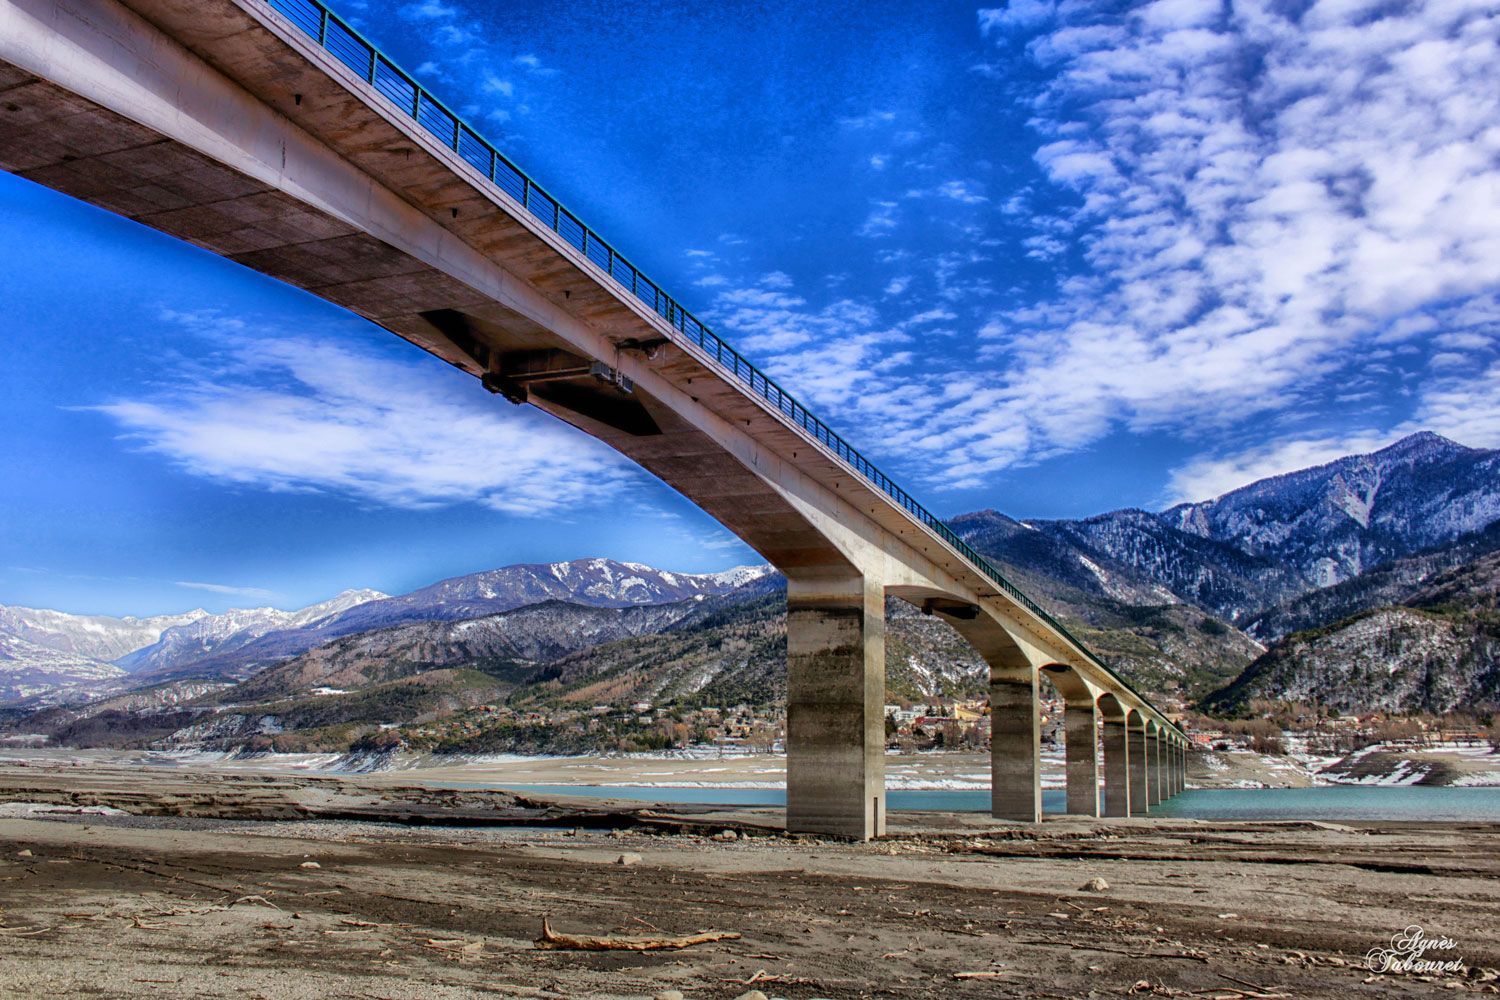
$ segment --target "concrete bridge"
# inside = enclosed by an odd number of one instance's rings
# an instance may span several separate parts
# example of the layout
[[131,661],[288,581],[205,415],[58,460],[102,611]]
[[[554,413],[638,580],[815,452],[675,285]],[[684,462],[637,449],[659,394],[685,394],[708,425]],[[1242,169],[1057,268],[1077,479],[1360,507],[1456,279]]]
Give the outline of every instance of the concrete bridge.
[[155,228],[337,303],[463,369],[510,403],[535,405],[616,448],[703,508],[782,571],[788,580],[788,828],[867,839],[884,829],[884,599],[894,594],[953,624],[989,662],[994,817],[1031,823],[1041,820],[1039,686],[1045,678],[1066,698],[1067,811],[1083,815],[1138,816],[1182,788],[1186,741],[1180,729],[873,464],[697,320],[416,82],[316,0],[0,0],[0,168]]

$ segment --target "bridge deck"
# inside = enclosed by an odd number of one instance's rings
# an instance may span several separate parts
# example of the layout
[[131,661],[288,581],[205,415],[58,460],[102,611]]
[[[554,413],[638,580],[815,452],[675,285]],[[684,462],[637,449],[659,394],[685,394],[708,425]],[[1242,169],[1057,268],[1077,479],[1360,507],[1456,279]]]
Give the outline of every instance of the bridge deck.
[[[403,106],[411,81],[353,35],[333,37],[321,12],[312,26],[300,12],[321,9],[302,0],[125,0],[128,6],[370,179],[473,250],[542,292],[556,312],[544,316],[522,299],[461,278],[465,265],[441,246],[405,246],[406,233],[373,231],[343,205],[314,205],[296,192],[297,177],[248,174],[47,82],[0,63],[0,167],[121,214],[338,303],[477,376],[485,375],[484,352],[578,350],[578,342],[558,336],[556,318],[579,324],[617,354],[631,344],[666,339],[671,345],[645,364],[668,385],[686,394],[724,424],[746,428],[753,443],[742,454],[726,454],[722,438],[641,392],[634,395],[661,433],[644,434],[596,419],[611,406],[574,408],[566,400],[536,399],[539,405],[602,438],[687,495],[783,569],[817,571],[839,561],[813,524],[751,469],[798,475],[835,493],[869,524],[849,525],[864,534],[889,533],[932,561],[979,598],[993,600],[1056,659],[1130,687],[930,514],[772,382],[740,358],[524,176],[518,192],[488,148],[440,104],[411,90],[413,107]],[[221,113],[182,95],[181,115]],[[249,149],[266,140],[248,121],[241,142]],[[368,58],[370,73],[350,69]]]

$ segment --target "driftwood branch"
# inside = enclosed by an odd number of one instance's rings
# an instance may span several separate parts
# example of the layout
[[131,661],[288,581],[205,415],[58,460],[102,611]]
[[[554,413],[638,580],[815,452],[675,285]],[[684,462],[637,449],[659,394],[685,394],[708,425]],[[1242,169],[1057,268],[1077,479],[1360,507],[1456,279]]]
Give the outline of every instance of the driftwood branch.
[[741,934],[734,932],[706,931],[696,934],[677,937],[649,937],[633,936],[617,937],[562,934],[552,931],[549,917],[544,917],[541,937],[535,940],[535,946],[540,949],[599,951],[613,950],[634,951],[677,949],[724,940],[735,940],[741,938]]

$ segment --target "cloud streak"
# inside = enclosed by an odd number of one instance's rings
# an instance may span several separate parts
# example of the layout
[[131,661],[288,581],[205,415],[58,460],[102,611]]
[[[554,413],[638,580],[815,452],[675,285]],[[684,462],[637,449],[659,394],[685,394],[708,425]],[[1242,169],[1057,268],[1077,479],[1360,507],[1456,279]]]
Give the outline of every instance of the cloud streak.
[[[1500,255],[1500,12],[1480,2],[1365,4],[1326,0],[1302,6],[1167,0],[1125,9],[1100,3],[1017,0],[1001,10],[980,12],[980,27],[1002,60],[1025,60],[1044,80],[1016,87],[1037,136],[1038,181],[992,200],[976,183],[958,180],[907,190],[904,198],[953,203],[986,216],[988,229],[960,229],[975,242],[925,261],[939,298],[971,316],[994,288],[980,272],[1005,253],[984,232],[1008,231],[1018,253],[1058,269],[1052,293],[975,319],[978,358],[931,348],[933,337],[951,334],[949,316],[936,309],[894,323],[858,298],[817,306],[786,286],[733,289],[717,297],[716,319],[811,403],[838,408],[836,424],[880,428],[875,455],[895,456],[936,488],[976,488],[1003,470],[1090,448],[1114,433],[1164,433],[1206,448],[1173,475],[1173,498],[1239,485],[1227,481],[1384,443],[1412,430],[1431,429],[1474,445],[1500,443],[1500,420],[1487,400],[1500,397],[1500,320],[1494,264]],[[855,234],[892,243],[905,222],[895,198],[875,199]],[[892,249],[882,258],[910,273],[910,255]],[[906,292],[905,277],[891,280],[886,294]]]
[[205,582],[183,581],[176,581],[173,585],[184,588],[205,591],[217,594],[247,597],[259,600],[277,600],[283,596],[275,592],[260,588],[235,586]]
[[[342,341],[241,333],[234,339],[238,345],[206,365],[184,366],[154,396],[114,401],[92,408],[117,422],[125,439],[144,451],[161,455],[186,472],[224,483],[277,491],[317,491],[397,508],[426,509],[467,502],[522,516],[554,516],[613,499],[638,488],[643,477],[615,453],[535,410],[509,408],[443,368],[395,361]],[[189,322],[212,325],[214,320],[196,316]]]
[[[1051,79],[1030,103],[1042,141],[1035,160],[1051,184],[1074,199],[1063,226],[1089,266],[1061,280],[1055,297],[999,317],[986,356],[1012,373],[971,398],[995,418],[1022,428],[1034,451],[1082,447],[1117,428],[1201,435],[1245,432],[1250,422],[1314,412],[1333,384],[1379,366],[1385,374],[1430,350],[1423,338],[1440,310],[1484,301],[1495,285],[1494,259],[1500,259],[1500,22],[1491,3],[1346,4],[1326,0],[1293,10],[1276,4],[1161,0],[1120,15],[1099,4],[1021,1],[980,15],[981,25],[1000,49],[1021,52]],[[974,434],[963,449],[971,469],[994,469],[1012,460],[1013,448]],[[1496,333],[1474,326],[1446,362],[1494,349]],[[1442,419],[1441,383],[1420,384],[1418,408]],[[1064,245],[1055,223],[1031,242],[1034,254],[1054,256]]]

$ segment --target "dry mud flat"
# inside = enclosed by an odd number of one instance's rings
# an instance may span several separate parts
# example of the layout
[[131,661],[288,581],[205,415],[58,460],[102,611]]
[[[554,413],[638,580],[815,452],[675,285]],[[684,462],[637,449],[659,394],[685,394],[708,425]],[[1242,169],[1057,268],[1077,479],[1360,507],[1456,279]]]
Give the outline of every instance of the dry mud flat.
[[[442,794],[385,781],[104,772],[34,768],[0,769],[0,802],[114,806],[139,815],[38,814],[11,804],[0,828],[0,994],[19,996],[323,997],[651,997],[663,991],[727,1000],[757,989],[774,998],[1188,996],[1221,998],[1415,996],[1497,990],[1491,969],[1500,964],[1500,832],[1494,826],[1261,824],[1050,821],[1039,830],[908,813],[892,839],[865,845],[790,839],[777,833],[771,810],[662,812],[528,803],[489,793]],[[1425,957],[1461,961],[1467,971],[1430,977],[1371,974],[1364,955],[1414,923],[1454,944]],[[715,929],[741,936],[670,951],[573,951],[536,948],[544,917],[565,934],[661,937]],[[369,814],[402,813],[464,824],[411,826],[346,817],[355,805]],[[504,825],[541,816],[556,824],[585,819],[600,828],[580,830]],[[741,831],[734,841],[694,832],[725,828]],[[1083,890],[1096,877],[1109,887]]]

